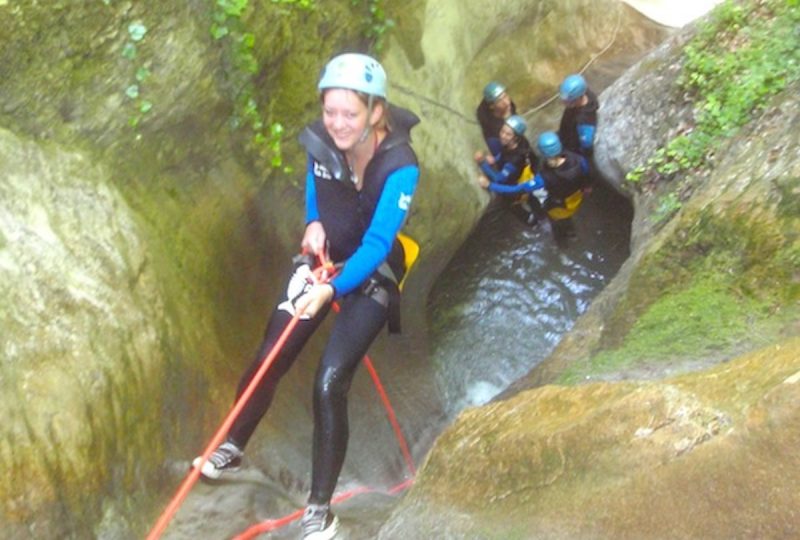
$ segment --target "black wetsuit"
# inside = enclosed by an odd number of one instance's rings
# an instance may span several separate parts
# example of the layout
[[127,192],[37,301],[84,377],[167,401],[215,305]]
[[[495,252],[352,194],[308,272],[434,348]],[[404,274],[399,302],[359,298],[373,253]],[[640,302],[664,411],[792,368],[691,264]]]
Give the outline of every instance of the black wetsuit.
[[547,197],[544,204],[545,210],[556,207],[563,207],[565,199],[587,186],[588,163],[584,157],[571,151],[565,150],[562,155],[566,160],[556,168],[552,168],[545,163],[538,171],[547,192]]
[[588,102],[582,106],[565,108],[561,119],[558,135],[565,149],[578,153],[588,158],[592,158],[593,150],[593,140],[597,124],[599,104],[597,97],[591,90],[587,90]]
[[[419,174],[417,159],[410,145],[410,130],[419,120],[412,112],[390,106],[392,128],[366,167],[362,190],[356,192],[343,157],[318,122],[306,128],[300,139],[310,153],[306,185],[315,192],[314,201],[306,201],[309,221],[320,220],[326,231],[333,262],[344,262],[340,281],[334,280],[336,297],[340,308],[317,369],[313,394],[314,424],[311,491],[309,501],[318,504],[330,502],[345,456],[348,439],[347,392],[360,361],[387,320],[387,303],[361,285],[369,281],[381,262],[391,258],[395,248],[394,240],[406,215]],[[228,436],[239,448],[244,448],[271,403],[278,382],[295,361],[303,346],[331,310],[329,304],[312,319],[300,319],[249,401],[231,427]],[[256,358],[240,380],[237,397],[242,393],[293,316],[283,309],[277,308],[273,312]]]

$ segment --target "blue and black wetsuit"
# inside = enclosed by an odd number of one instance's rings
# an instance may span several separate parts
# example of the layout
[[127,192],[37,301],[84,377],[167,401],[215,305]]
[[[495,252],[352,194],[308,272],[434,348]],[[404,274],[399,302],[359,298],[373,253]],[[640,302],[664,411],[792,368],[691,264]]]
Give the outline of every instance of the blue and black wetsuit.
[[[499,133],[505,122],[505,118],[499,118],[492,112],[490,104],[483,98],[476,110],[476,116],[481,128],[483,137],[490,151],[493,155],[499,152],[502,146],[499,137]],[[516,114],[516,105],[511,100],[511,110],[510,115]]]
[[524,136],[520,136],[516,148],[510,149],[502,146],[500,152],[493,156],[495,161],[494,165],[490,165],[485,160],[479,163],[479,167],[481,171],[491,182],[508,185],[512,184],[516,184],[528,162],[529,157],[531,153],[529,142]]
[[594,139],[597,126],[599,103],[597,97],[591,90],[587,90],[586,94],[588,98],[587,104],[577,107],[565,108],[561,120],[558,135],[565,149],[578,153],[590,159],[593,154]]
[[[348,438],[347,393],[360,361],[387,320],[389,309],[384,298],[372,294],[363,287],[372,278],[387,286],[387,266],[398,281],[402,276],[403,247],[395,239],[406,219],[419,176],[417,159],[410,145],[410,129],[420,121],[412,112],[390,105],[391,129],[366,167],[362,188],[359,192],[351,180],[344,155],[338,150],[319,121],[307,127],[299,138],[309,152],[306,180],[307,191],[306,202],[307,222],[319,221],[325,229],[330,257],[334,263],[343,263],[341,271],[331,282],[340,308],[317,369],[313,394],[314,430],[312,481],[310,503],[327,503],[331,498],[344,460]],[[271,403],[277,383],[293,364],[302,347],[320,325],[330,309],[329,305],[310,320],[300,320],[253,395],[229,431],[229,438],[241,448],[245,446]],[[240,380],[238,394],[242,393],[292,317],[289,312],[276,308],[267,326],[261,346],[252,365]]]
[[[565,149],[562,155],[565,159],[559,166],[554,168],[548,165],[547,160],[543,160],[541,165],[533,178],[527,181],[511,185],[495,182],[491,182],[488,189],[493,192],[508,196],[518,196],[524,194],[532,194],[540,190],[545,190],[546,194],[543,206],[545,211],[558,207],[564,207],[567,198],[586,187],[588,182],[589,164],[585,157]],[[532,212],[537,210],[538,205],[534,202],[531,206]]]

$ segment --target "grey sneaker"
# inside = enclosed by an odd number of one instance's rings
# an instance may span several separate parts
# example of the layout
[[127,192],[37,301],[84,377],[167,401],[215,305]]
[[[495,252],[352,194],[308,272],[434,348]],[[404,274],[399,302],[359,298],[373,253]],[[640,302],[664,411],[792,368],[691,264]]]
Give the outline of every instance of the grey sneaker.
[[328,540],[332,539],[336,536],[338,528],[338,518],[331,512],[328,504],[321,505],[309,504],[304,513],[301,523],[303,535],[303,540]]
[[[226,441],[219,446],[209,457],[203,465],[201,469],[201,473],[204,477],[214,480],[218,479],[224,474],[237,472],[240,468],[243,454],[242,450],[232,442]],[[197,468],[200,464],[203,457],[197,457],[192,461],[192,467]]]

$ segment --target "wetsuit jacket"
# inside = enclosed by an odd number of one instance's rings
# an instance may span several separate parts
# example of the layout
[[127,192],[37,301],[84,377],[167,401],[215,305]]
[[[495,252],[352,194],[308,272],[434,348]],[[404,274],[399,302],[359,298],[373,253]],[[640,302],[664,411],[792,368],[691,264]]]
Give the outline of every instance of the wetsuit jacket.
[[597,112],[600,107],[596,96],[591,90],[587,90],[588,101],[586,105],[572,108],[565,108],[562,116],[558,134],[564,148],[573,152],[579,153],[587,157],[591,157],[593,152],[593,145],[597,122]]
[[565,160],[558,168],[550,168],[545,160],[534,178],[520,184],[508,185],[492,182],[488,189],[494,192],[507,195],[514,195],[524,193],[530,193],[542,189],[547,191],[546,205],[551,206],[563,206],[564,199],[587,185],[587,175],[589,171],[589,166],[586,158],[576,153],[566,150],[562,153]]
[[587,186],[587,176],[589,168],[586,158],[566,149],[563,153],[565,161],[556,168],[551,168],[545,164],[539,172],[548,195],[544,207],[564,206],[564,200],[569,196]]
[[[476,116],[481,127],[484,139],[489,145],[489,139],[499,139],[499,134],[500,130],[505,123],[505,119],[496,117],[492,111],[488,102],[484,98],[480,103],[476,110]],[[511,115],[516,114],[516,107],[513,101],[511,103]]]
[[516,147],[512,149],[503,147],[500,153],[494,156],[495,162],[494,167],[484,160],[479,165],[481,170],[491,182],[509,185],[516,184],[521,174],[528,162],[528,157],[531,152],[528,140],[523,136],[518,138],[518,143]]
[[306,127],[299,137],[309,155],[306,179],[306,223],[320,221],[326,233],[330,258],[336,263],[344,262],[341,272],[330,282],[335,292],[334,297],[338,298],[356,289],[375,273],[384,261],[388,262],[397,282],[402,278],[404,256],[402,247],[396,237],[404,223],[418,181],[419,171],[416,155],[410,145],[410,129],[419,122],[419,118],[408,110],[389,105],[391,128],[366,167],[361,191],[356,190],[345,156],[336,147],[320,120]]

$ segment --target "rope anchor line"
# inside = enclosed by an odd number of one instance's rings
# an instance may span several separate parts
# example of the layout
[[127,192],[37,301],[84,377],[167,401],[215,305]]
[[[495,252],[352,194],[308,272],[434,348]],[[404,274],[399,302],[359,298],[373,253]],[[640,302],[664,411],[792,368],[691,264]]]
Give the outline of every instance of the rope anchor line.
[[[468,123],[476,125],[479,123],[474,119],[462,113],[449,105],[423,95],[405,86],[394,83],[390,83],[391,87],[415,98],[442,109],[463,120]],[[623,7],[620,3],[617,8],[617,20],[609,42],[597,52],[591,55],[589,59],[577,73],[582,74],[600,57],[608,51],[616,41],[620,30]],[[555,93],[544,101],[537,105],[520,114],[526,117],[531,115],[541,110],[554,101],[559,98],[559,94]]]

